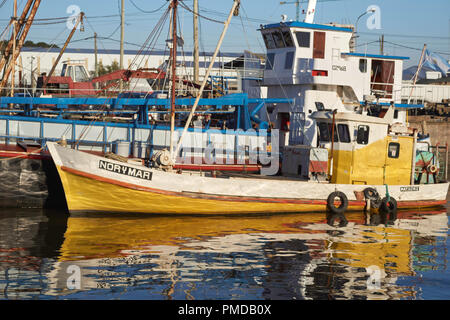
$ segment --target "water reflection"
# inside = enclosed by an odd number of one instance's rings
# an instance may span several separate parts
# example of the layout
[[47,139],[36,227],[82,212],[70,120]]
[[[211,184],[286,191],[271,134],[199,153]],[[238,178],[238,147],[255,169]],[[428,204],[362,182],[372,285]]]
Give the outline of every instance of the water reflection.
[[[60,212],[32,210],[14,210],[0,213],[0,299],[52,299],[56,298],[79,299],[333,299],[370,299],[427,298],[421,289],[423,272],[431,271],[435,277],[441,277],[448,282],[447,259],[447,246],[448,222],[447,212],[444,208],[439,210],[414,212],[399,212],[395,220],[388,221],[360,213],[346,214],[347,223],[345,227],[335,227],[323,214],[296,214],[223,217],[225,216],[204,217],[89,215],[68,216]],[[450,288],[445,286],[433,293],[445,297]]]

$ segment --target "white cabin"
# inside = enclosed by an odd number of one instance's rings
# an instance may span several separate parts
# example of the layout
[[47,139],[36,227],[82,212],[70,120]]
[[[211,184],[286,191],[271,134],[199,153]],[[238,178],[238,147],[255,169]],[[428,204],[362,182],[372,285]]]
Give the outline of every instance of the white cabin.
[[[353,33],[353,28],[338,26],[292,21],[261,26],[261,31],[267,50],[267,58],[264,72],[263,85],[267,87],[267,97],[293,98],[295,102],[291,105],[287,104],[278,104],[273,109],[261,114],[261,118],[266,118],[281,130],[281,145],[292,145],[303,144],[316,146],[317,138],[315,122],[310,116],[315,111],[336,109],[340,112],[351,112],[366,113],[366,109],[361,107],[370,96],[373,100],[388,107],[392,104],[401,107],[401,96],[403,61],[408,57],[390,56],[351,52],[350,45]],[[395,121],[405,123],[406,111],[398,109]]]

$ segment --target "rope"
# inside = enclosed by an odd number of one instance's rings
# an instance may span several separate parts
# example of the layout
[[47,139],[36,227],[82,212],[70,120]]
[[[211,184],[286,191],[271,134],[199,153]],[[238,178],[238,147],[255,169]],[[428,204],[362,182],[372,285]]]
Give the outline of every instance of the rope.
[[386,194],[387,202],[391,201],[390,200],[390,197],[388,189],[388,185],[386,183],[385,185],[386,190]]

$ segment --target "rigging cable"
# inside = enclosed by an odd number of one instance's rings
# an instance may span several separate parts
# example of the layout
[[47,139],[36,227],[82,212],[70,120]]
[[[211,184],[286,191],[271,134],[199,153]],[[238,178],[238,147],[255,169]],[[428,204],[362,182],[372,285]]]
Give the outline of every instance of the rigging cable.
[[160,10],[166,6],[166,3],[165,3],[160,7],[154,10],[148,11],[142,9],[135,4],[133,0],[129,0],[134,7],[140,11],[144,13],[148,13],[147,14],[159,12]]
[[223,23],[225,22],[217,20],[201,15],[200,14],[195,12],[190,8],[181,0],[179,0],[180,5],[186,10],[199,17],[209,21],[221,24],[225,24]]

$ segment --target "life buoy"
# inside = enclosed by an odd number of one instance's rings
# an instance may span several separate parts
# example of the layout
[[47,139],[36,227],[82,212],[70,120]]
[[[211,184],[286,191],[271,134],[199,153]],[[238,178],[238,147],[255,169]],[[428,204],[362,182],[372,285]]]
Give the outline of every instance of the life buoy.
[[381,210],[387,213],[393,213],[397,211],[397,202],[394,197],[389,197],[389,201],[387,197],[384,197],[381,202],[381,207],[379,208],[383,209]]
[[[344,193],[339,191],[335,191],[330,194],[327,199],[327,208],[332,212],[336,214],[340,213],[344,213],[348,206],[348,201],[347,197]],[[340,206],[336,206],[334,202],[336,198],[339,198],[340,202]]]
[[437,172],[438,170],[437,166],[435,165],[431,165],[433,164],[427,166],[427,170],[428,172],[433,174]]

